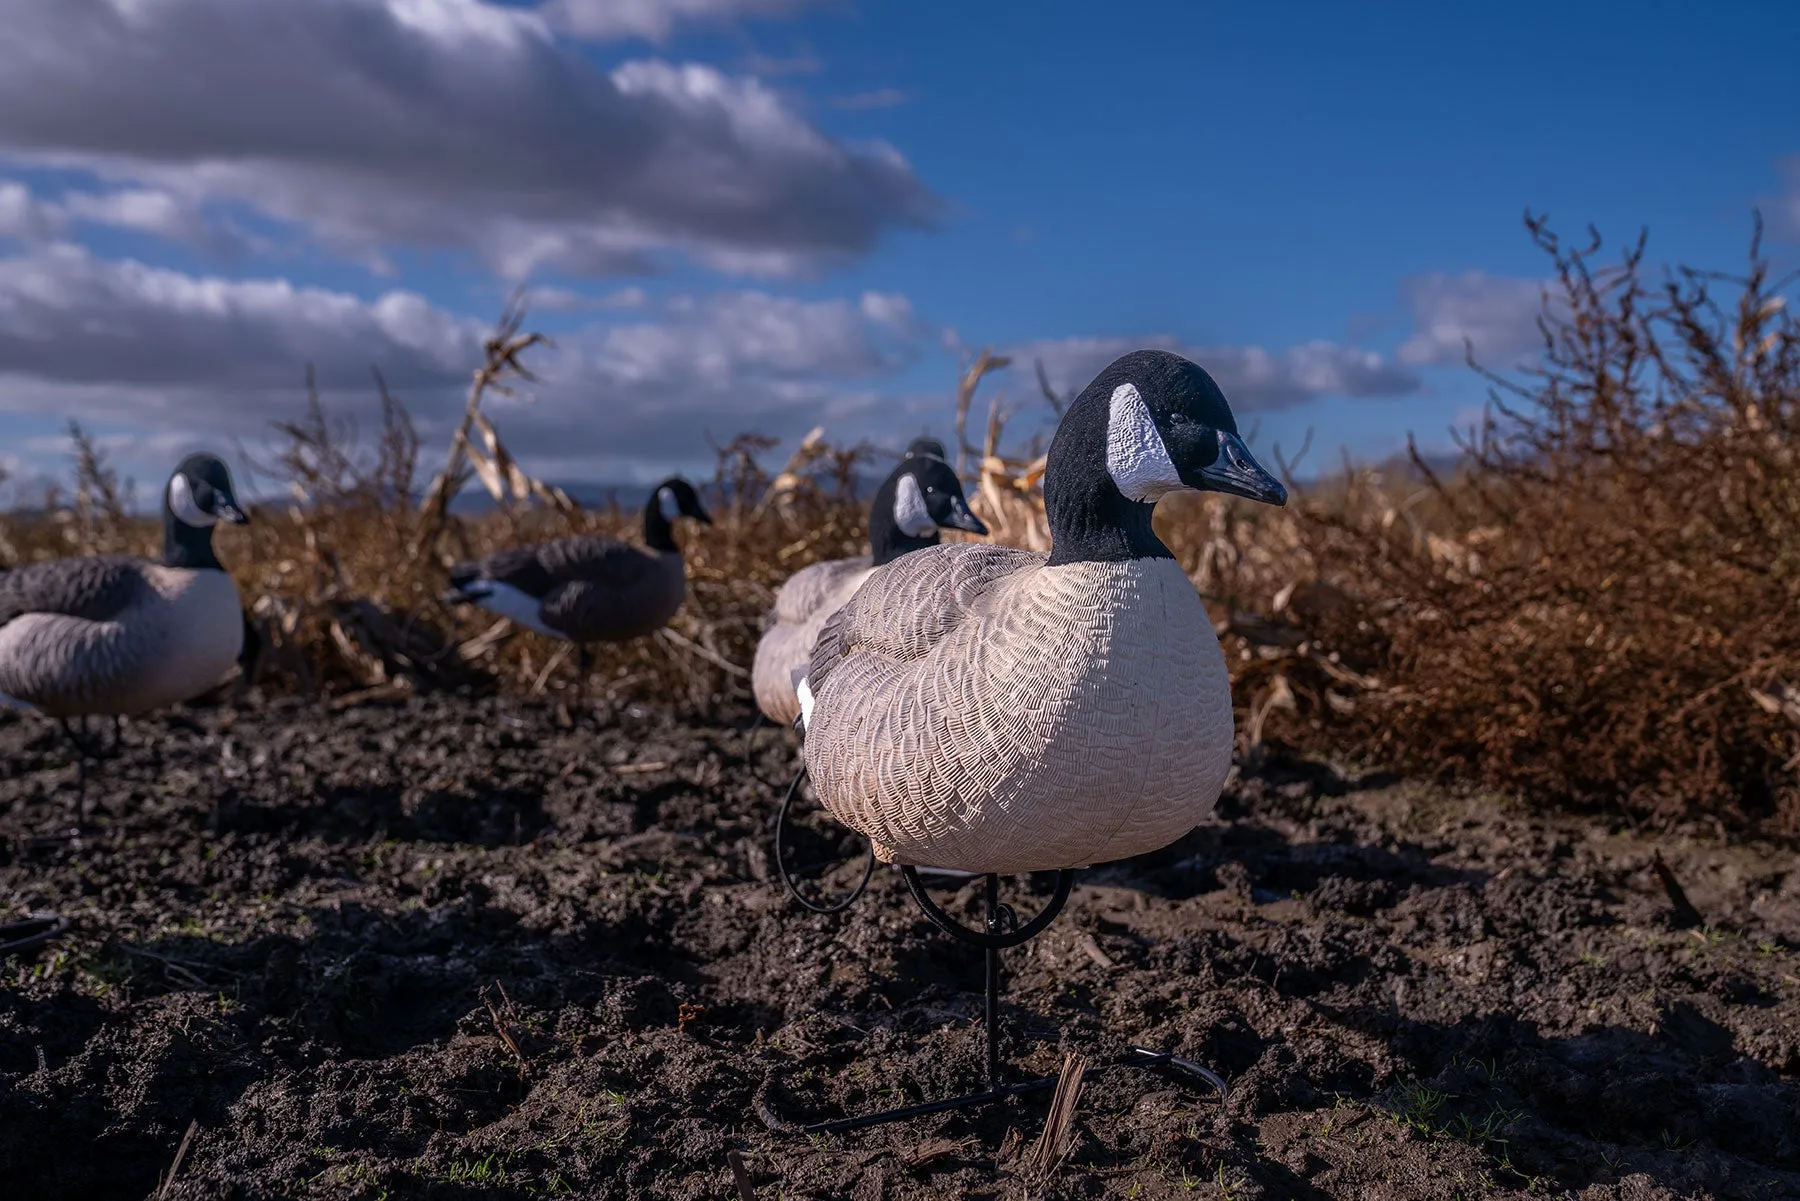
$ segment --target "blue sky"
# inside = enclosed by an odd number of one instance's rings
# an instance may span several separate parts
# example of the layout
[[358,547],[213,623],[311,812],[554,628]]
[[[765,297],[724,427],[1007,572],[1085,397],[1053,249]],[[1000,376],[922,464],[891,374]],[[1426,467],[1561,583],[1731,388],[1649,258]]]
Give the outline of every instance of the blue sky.
[[98,428],[126,470],[150,483],[188,446],[259,440],[268,420],[295,411],[304,362],[316,363],[334,409],[368,413],[367,365],[379,363],[417,415],[429,446],[455,413],[480,332],[517,279],[541,287],[534,323],[557,335],[535,403],[496,408],[502,431],[529,464],[559,479],[621,481],[710,464],[707,440],[754,428],[792,438],[812,425],[893,446],[925,428],[944,435],[959,352],[991,343],[1021,360],[997,381],[1015,399],[1032,398],[1031,357],[1072,388],[1125,348],[1150,343],[1178,347],[1214,372],[1258,441],[1381,457],[1414,432],[1432,446],[1480,404],[1483,386],[1461,363],[1464,337],[1496,367],[1529,355],[1542,260],[1519,226],[1528,205],[1572,235],[1592,221],[1618,243],[1648,226],[1653,259],[1736,266],[1760,205],[1781,260],[1800,254],[1800,134],[1790,84],[1800,10],[1789,4],[985,4],[876,0],[572,0],[494,5],[474,0],[65,0],[54,6],[3,0],[17,35],[0,48],[0,461],[22,482],[65,468],[61,424],[74,415]]

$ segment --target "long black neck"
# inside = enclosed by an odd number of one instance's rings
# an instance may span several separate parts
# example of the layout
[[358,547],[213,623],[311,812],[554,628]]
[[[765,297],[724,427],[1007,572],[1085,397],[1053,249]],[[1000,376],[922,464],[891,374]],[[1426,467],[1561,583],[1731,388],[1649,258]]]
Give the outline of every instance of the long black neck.
[[224,570],[214,550],[212,528],[191,526],[179,520],[165,506],[164,519],[164,542],[163,561],[166,566],[174,568]]
[[905,533],[895,521],[895,502],[900,472],[889,476],[878,489],[871,504],[869,520],[869,542],[873,566],[883,566],[913,551],[939,545],[941,536],[936,528],[928,535],[918,536]]
[[672,524],[664,515],[660,507],[660,488],[652,492],[644,510],[644,532],[645,542],[648,547],[657,551],[679,553],[679,546],[674,542]]
[[1171,552],[1152,530],[1152,504],[1130,501],[1121,494],[1106,467],[1107,405],[1090,403],[1085,398],[1070,409],[1057,430],[1047,457],[1044,490],[1047,520],[1052,542],[1049,566],[1085,562],[1122,562],[1137,559],[1174,558]]

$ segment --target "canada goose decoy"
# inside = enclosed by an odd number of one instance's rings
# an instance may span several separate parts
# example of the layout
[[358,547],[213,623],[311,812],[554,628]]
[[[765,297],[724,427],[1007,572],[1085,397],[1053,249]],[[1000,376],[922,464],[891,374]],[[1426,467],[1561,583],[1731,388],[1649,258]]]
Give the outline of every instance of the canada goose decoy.
[[[1048,556],[991,545],[959,544],[918,551],[875,572],[823,628],[800,686],[805,763],[826,808],[874,841],[879,857],[902,865],[910,889],[932,922],[988,952],[988,1092],[923,1108],[933,1112],[1055,1086],[1054,1080],[1007,1086],[1000,1082],[996,1023],[999,949],[1020,944],[1048,925],[1066,901],[1076,868],[1154,851],[1184,836],[1212,811],[1226,779],[1234,740],[1230,688],[1223,653],[1195,588],[1151,527],[1155,501],[1176,491],[1214,491],[1284,505],[1286,489],[1248,452],[1219,386],[1199,366],[1165,351],[1127,353],[1102,371],[1065,412],[1049,450],[1043,488],[1052,548]],[[962,927],[931,902],[918,882],[917,863],[962,868],[987,875],[987,931]],[[1056,894],[1036,919],[1017,929],[996,897],[999,874],[1056,870]],[[814,1127],[836,1131],[916,1115],[915,1108]],[[1161,1052],[1140,1051],[1142,1063],[1175,1063],[1222,1085],[1215,1076]]]
[[577,649],[580,696],[584,699],[592,642],[626,642],[653,633],[671,621],[685,599],[685,569],[681,551],[673,536],[673,522],[682,515],[712,525],[691,483],[673,476],[654,489],[644,509],[644,548],[604,535],[578,535],[500,551],[481,560],[452,567],[446,602],[474,604],[544,636],[573,642]]
[[[794,690],[799,675],[803,675],[817,627],[804,636],[792,636],[792,631],[813,616],[821,622],[837,607],[819,598],[829,592],[839,592],[846,598],[855,589],[842,587],[853,576],[857,585],[872,570],[877,523],[883,519],[875,512],[887,483],[896,482],[891,474],[871,508],[869,531],[871,554],[817,564],[818,571],[803,569],[783,585],[772,611],[773,626],[759,642],[752,673],[753,691],[759,710],[745,738],[745,762],[751,761],[756,734],[766,723],[793,724],[798,718],[798,702]],[[944,445],[934,438],[916,438],[902,454],[902,462],[924,455],[947,461]],[[938,544],[934,534],[929,544]]]
[[[78,751],[77,832],[84,827],[88,716],[129,716],[191,699],[217,686],[245,650],[246,621],[237,588],[213,551],[213,528],[221,521],[242,525],[249,520],[237,501],[226,464],[212,454],[193,454],[180,462],[163,494],[164,550],[161,562],[125,555],[78,557],[26,565],[0,575],[0,702],[35,710],[58,719]],[[82,718],[85,735],[77,735],[70,719]]]
[[[947,461],[943,444],[931,438],[915,439],[875,493],[869,510],[869,554],[817,563],[801,570],[784,583],[774,601],[774,623],[759,642],[753,663],[753,688],[761,715],[778,725],[791,725],[799,715],[799,701],[795,691],[795,674],[804,675],[817,635],[828,619],[875,570],[913,551],[939,545],[942,527],[986,535],[987,527],[970,511],[958,476]],[[788,811],[805,769],[789,785],[776,820],[775,857],[781,879],[802,905],[817,912],[833,912],[848,906],[859,896],[868,876],[846,896],[831,904],[816,903],[801,894],[790,874],[782,851]]]
[[870,554],[815,563],[791,576],[778,591],[773,608],[774,623],[758,643],[753,664],[753,688],[760,713],[776,725],[791,725],[801,712],[792,674],[809,663],[814,643],[825,622],[875,570],[908,553],[940,544],[940,530],[947,527],[985,536],[988,528],[970,511],[958,476],[946,461],[941,443],[931,439],[917,439],[877,490],[871,503],[868,532]]

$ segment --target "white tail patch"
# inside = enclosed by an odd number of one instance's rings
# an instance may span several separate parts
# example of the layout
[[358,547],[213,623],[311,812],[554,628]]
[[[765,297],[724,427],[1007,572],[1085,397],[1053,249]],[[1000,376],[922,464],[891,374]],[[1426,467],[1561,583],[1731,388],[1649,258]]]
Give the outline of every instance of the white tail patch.
[[201,509],[195,500],[187,476],[178,472],[171,478],[168,490],[168,502],[171,511],[177,519],[189,526],[205,528],[216,525],[220,518]]
[[462,595],[480,607],[494,613],[535,632],[553,638],[566,638],[567,636],[545,625],[541,617],[541,604],[539,600],[509,585],[491,580],[477,580],[462,588]]
[[1127,382],[1115,388],[1110,400],[1107,442],[1107,468],[1121,494],[1132,502],[1153,503],[1165,494],[1185,488],[1171,459],[1156,424],[1136,387]]
[[810,727],[815,700],[806,677],[801,677],[796,687],[796,694],[799,702],[801,713],[802,728]]
[[895,524],[902,532],[913,537],[923,537],[935,532],[937,527],[928,510],[919,484],[912,474],[904,474],[898,479],[894,509]]

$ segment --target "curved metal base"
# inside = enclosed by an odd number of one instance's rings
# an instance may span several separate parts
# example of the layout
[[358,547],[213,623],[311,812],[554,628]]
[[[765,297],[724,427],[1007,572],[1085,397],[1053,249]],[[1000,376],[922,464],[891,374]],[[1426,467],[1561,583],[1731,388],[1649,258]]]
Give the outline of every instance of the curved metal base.
[[66,916],[51,914],[37,914],[20,921],[0,925],[0,959],[33,950],[62,936],[73,926],[72,919]]
[[1024,927],[1019,927],[1016,912],[998,900],[998,875],[986,875],[988,919],[986,932],[974,930],[956,921],[930,899],[916,867],[905,864],[901,869],[914,900],[933,924],[960,941],[991,950],[1000,950],[1021,945],[1048,927],[1066,905],[1075,876],[1073,868],[1059,871],[1055,892],[1045,908]]
[[1159,1067],[1168,1067],[1204,1081],[1215,1089],[1223,1101],[1229,1097],[1229,1087],[1222,1077],[1197,1062],[1165,1052],[1133,1045],[1130,1049],[1131,1059],[1122,1064],[1116,1065],[1149,1069]]
[[851,891],[835,901],[815,902],[803,894],[783,855],[789,813],[800,784],[806,777],[806,770],[803,766],[788,787],[777,814],[774,835],[774,860],[777,873],[790,894],[805,908],[815,913],[826,914],[841,912],[855,902],[865,890],[872,876],[875,863],[874,845],[870,842],[860,880]]

